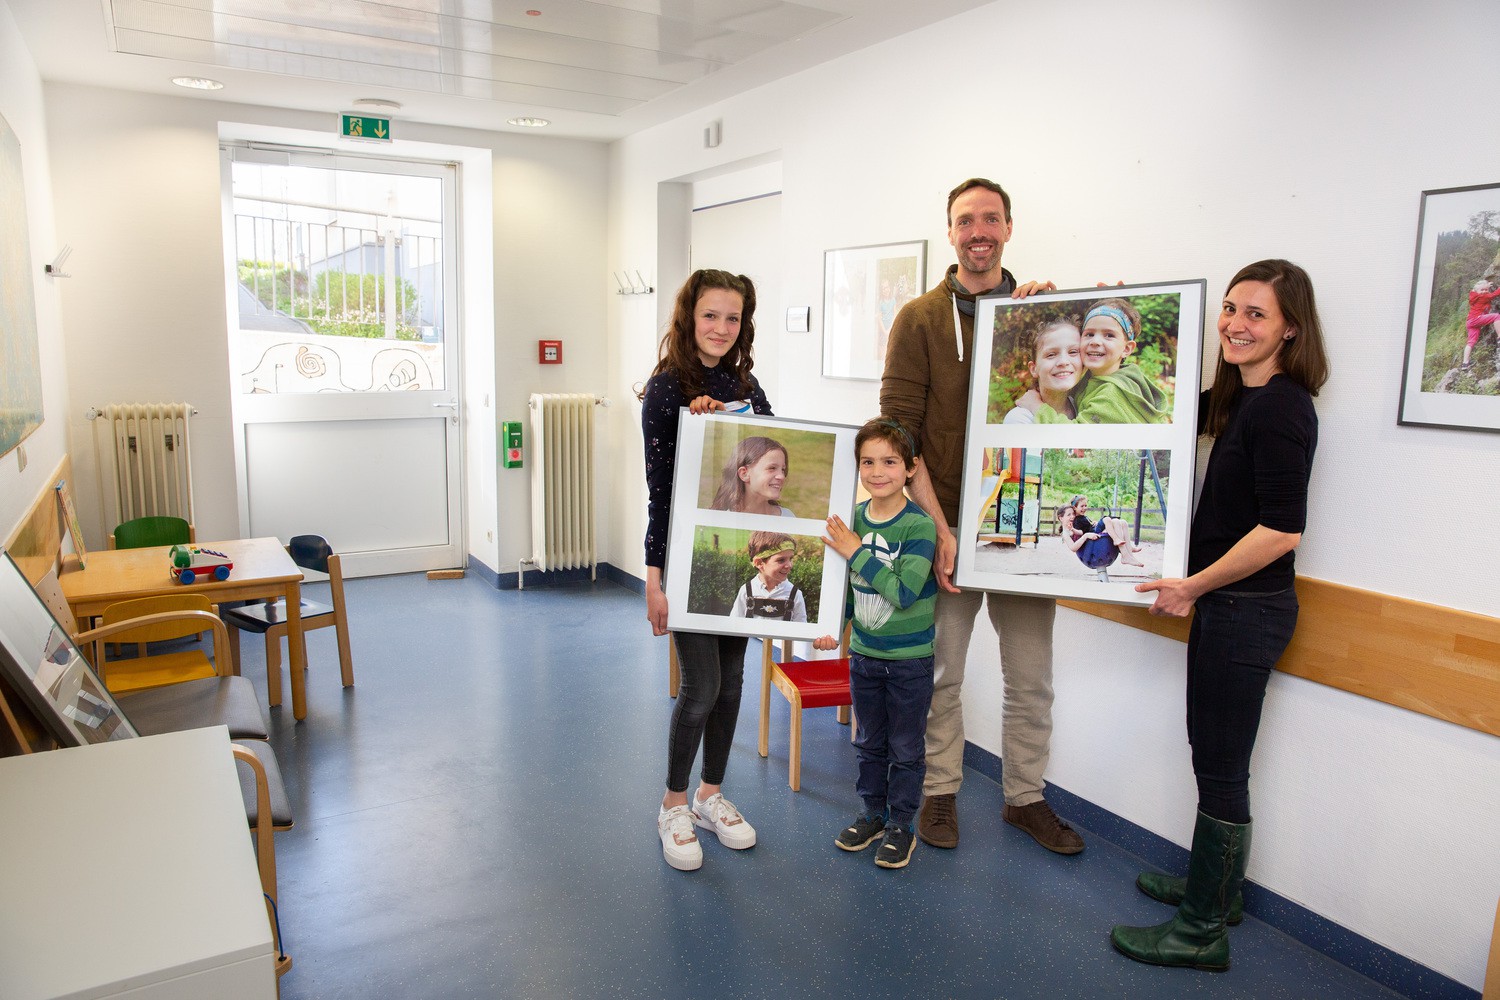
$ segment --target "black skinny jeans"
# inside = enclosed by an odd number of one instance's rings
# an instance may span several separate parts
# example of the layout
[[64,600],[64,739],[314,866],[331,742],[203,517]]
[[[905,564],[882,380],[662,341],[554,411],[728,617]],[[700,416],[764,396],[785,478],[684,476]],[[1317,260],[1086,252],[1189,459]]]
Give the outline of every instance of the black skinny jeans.
[[722,785],[740,706],[747,638],[684,632],[672,633],[677,650],[680,670],[680,687],[669,730],[667,790],[674,792],[687,792],[692,767],[700,742],[703,746],[702,782],[711,785]]
[[1250,760],[1257,734],[1268,677],[1291,639],[1299,612],[1295,591],[1291,588],[1275,594],[1241,594],[1216,590],[1197,600],[1188,645],[1187,698],[1187,725],[1201,812],[1227,823],[1245,824],[1251,820],[1248,786]]

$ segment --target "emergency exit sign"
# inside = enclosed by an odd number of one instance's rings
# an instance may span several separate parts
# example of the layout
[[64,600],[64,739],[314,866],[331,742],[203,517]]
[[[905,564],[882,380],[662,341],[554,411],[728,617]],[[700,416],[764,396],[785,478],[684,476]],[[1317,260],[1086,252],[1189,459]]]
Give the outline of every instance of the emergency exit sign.
[[341,136],[350,138],[390,142],[391,138],[390,119],[364,116],[345,112],[341,117]]

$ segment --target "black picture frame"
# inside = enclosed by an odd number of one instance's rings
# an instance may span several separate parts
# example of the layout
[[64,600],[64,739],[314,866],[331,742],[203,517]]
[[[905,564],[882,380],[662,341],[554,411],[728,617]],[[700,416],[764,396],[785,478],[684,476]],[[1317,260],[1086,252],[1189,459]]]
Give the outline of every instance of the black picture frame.
[[[1422,191],[1420,204],[1397,424],[1460,430],[1500,432],[1500,321],[1492,321],[1471,332],[1469,322],[1474,302],[1469,293],[1480,291],[1478,282],[1486,278],[1492,289],[1500,288],[1500,258],[1492,247],[1500,241],[1500,183]],[[1500,315],[1500,296],[1495,297],[1483,315]]]

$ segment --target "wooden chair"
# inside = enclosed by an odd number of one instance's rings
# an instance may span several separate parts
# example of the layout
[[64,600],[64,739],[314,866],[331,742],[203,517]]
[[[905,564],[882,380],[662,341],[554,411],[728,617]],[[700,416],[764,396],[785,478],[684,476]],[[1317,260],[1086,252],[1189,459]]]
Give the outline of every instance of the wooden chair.
[[849,631],[847,626],[840,644],[840,659],[792,661],[792,642],[783,642],[784,663],[773,660],[773,640],[762,639],[762,666],[759,747],[761,757],[769,756],[769,725],[770,691],[773,686],[787,698],[790,706],[789,764],[789,785],[793,791],[800,791],[802,711],[812,708],[838,706],[837,719],[842,724],[850,724],[852,699],[850,694],[848,653]]
[[1500,904],[1497,904],[1496,917],[1487,965],[1487,969],[1482,996],[1482,1000],[1500,1000]]
[[[354,685],[351,650],[340,558],[321,535],[299,535],[292,538],[286,548],[298,566],[326,576],[330,588],[331,606],[305,599],[301,603],[301,619],[304,632],[332,626],[336,631],[343,687]],[[287,633],[285,600],[272,603],[248,605],[223,611],[223,618],[230,630],[230,646],[235,672],[239,672],[239,630],[265,634],[268,700],[271,706],[280,706],[282,698],[281,669],[281,641]]]
[[109,549],[125,549],[177,544],[187,544],[195,541],[193,526],[185,519],[167,516],[148,516],[121,523],[109,537]]
[[[121,694],[188,681],[230,675],[232,661],[228,633],[206,597],[194,593],[131,600],[108,606],[102,616],[102,625],[73,636],[78,645],[94,644],[95,655],[91,658],[112,694]],[[103,640],[148,644],[199,635],[207,630],[214,633],[214,658],[212,662],[200,649],[182,650],[103,662],[100,644]]]

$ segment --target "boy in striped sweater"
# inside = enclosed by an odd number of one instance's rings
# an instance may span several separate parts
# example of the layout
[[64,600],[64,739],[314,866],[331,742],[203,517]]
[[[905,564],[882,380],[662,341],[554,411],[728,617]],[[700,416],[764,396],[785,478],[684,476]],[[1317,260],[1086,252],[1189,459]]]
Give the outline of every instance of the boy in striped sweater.
[[[934,682],[934,612],[938,587],[931,569],[936,549],[936,529],[931,517],[905,496],[904,489],[915,466],[914,446],[910,435],[897,422],[883,418],[865,423],[855,440],[860,480],[871,497],[855,508],[852,531],[837,514],[829,518],[824,542],[851,563],[846,616],[851,619],[850,682],[857,727],[858,777],[856,787],[865,809],[835,840],[846,851],[859,851],[880,839],[874,863],[889,869],[907,865],[915,844],[913,821],[921,802],[926,765],[925,735]],[[835,649],[837,641],[827,635],[813,642],[818,649]]]

